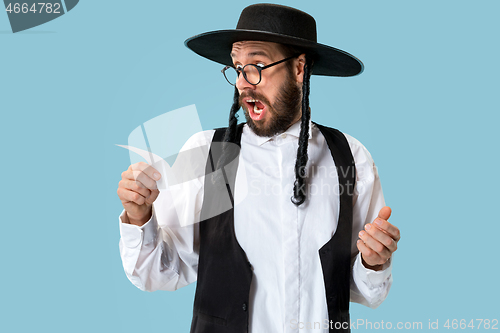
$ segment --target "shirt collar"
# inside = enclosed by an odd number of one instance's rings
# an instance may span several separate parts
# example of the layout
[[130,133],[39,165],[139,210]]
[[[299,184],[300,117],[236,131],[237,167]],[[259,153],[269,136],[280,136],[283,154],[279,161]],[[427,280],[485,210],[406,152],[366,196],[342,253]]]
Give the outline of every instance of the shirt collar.
[[[274,136],[271,137],[267,137],[257,136],[246,124],[245,128],[252,138],[252,139],[256,144],[260,146],[267,142],[271,140],[273,140],[277,137],[284,134],[293,136],[299,138],[300,134],[300,130],[301,126],[300,127],[301,120],[299,119],[298,121],[293,124],[285,131]],[[312,123],[310,119],[309,124],[309,140],[312,139]]]

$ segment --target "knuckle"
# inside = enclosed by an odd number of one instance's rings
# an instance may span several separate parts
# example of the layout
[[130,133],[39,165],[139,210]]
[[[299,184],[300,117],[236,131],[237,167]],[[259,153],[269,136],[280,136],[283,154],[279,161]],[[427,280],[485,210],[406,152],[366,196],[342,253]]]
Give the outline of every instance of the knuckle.
[[126,189],[129,181],[126,179],[122,179],[119,183],[119,188]]
[[377,242],[374,246],[374,251],[378,252],[376,253],[381,253],[383,252],[385,248],[382,244]]
[[388,247],[392,246],[394,242],[393,239],[390,238],[388,239],[384,242],[384,244],[387,248]]
[[396,239],[400,239],[400,231],[397,227],[395,230],[395,236],[398,238]]
[[140,177],[141,173],[141,171],[134,171],[133,174],[133,179],[136,180]]
[[140,188],[145,189],[147,190],[151,188],[151,185],[149,179],[145,177],[141,177],[141,180],[138,185]]
[[131,186],[132,188],[133,189],[131,190],[138,191],[141,189],[140,183],[136,180],[134,181],[133,181]]

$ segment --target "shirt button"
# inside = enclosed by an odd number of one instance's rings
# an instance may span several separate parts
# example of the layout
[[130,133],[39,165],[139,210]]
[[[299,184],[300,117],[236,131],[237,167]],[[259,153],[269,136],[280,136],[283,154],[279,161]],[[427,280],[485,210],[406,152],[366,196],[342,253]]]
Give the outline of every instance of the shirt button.
[[284,139],[285,139],[287,135],[286,133],[285,133],[280,136]]
[[245,303],[243,303],[242,307],[243,311],[247,311],[247,304]]

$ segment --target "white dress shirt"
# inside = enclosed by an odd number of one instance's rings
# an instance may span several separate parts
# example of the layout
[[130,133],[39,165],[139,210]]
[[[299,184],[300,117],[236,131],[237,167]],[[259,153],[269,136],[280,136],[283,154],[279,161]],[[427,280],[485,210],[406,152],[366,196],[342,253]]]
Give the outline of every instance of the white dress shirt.
[[[327,324],[328,316],[323,275],[318,250],[329,241],[336,229],[339,212],[338,185],[337,171],[324,137],[316,126],[310,122],[307,173],[308,198],[302,205],[297,207],[290,200],[295,179],[294,170],[300,126],[298,121],[283,133],[272,137],[258,137],[246,124],[243,129],[234,197],[235,201],[234,216],[236,237],[254,268],[249,301],[249,331],[254,333],[265,332],[328,332]],[[154,204],[152,219],[140,227],[129,224],[125,212],[120,217],[120,251],[125,272],[130,281],[142,290],[175,290],[196,281],[198,260],[198,224],[203,198],[203,177],[194,181],[162,192]],[[370,154],[362,144],[345,133],[355,161],[357,175],[353,203],[353,221],[352,244],[353,271],[351,283],[351,301],[375,308],[386,298],[392,282],[392,259],[379,271],[369,270],[363,266],[356,244],[359,231],[378,216],[379,210],[385,205],[378,173]],[[180,151],[210,144],[215,130],[195,134]]]

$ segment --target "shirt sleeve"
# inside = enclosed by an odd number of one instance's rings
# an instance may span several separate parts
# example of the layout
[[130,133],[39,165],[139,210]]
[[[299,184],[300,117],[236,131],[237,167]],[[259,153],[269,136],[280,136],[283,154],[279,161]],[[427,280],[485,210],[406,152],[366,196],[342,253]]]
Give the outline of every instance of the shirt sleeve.
[[358,233],[363,229],[366,224],[373,222],[378,215],[379,210],[385,206],[385,202],[377,169],[373,160],[369,152],[360,142],[349,135],[345,134],[350,146],[355,161],[356,171],[356,184],[353,199],[353,223],[352,246],[351,250],[352,258],[351,301],[365,305],[371,308],[376,308],[384,301],[387,296],[393,281],[392,274],[392,258],[384,265],[382,270],[376,271],[366,268],[363,264],[356,244],[358,237]]
[[[123,266],[127,277],[135,286],[144,291],[166,290],[173,291],[196,281],[197,277],[199,249],[199,221],[203,198],[203,190],[204,174],[174,185],[165,190],[160,190],[160,194],[153,204],[152,218],[142,226],[131,225],[124,210],[120,216],[119,221],[120,236],[119,247]],[[207,131],[196,134],[186,142],[181,152],[189,150],[192,154],[193,148],[205,146],[209,147],[214,131]]]

